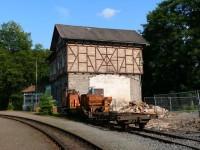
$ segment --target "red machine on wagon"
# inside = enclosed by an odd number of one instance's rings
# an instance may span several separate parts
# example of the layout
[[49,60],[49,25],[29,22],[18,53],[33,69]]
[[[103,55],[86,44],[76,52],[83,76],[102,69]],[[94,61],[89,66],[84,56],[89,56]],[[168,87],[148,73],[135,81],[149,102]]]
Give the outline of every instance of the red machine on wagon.
[[118,125],[122,127],[123,128],[127,128],[130,124],[134,124],[140,127],[140,128],[144,128],[147,122],[151,119],[156,117],[156,114],[145,113],[121,112],[111,111],[110,109],[110,105],[112,101],[112,97],[104,97],[102,93],[95,93],[89,92],[88,94],[84,94],[80,95],[76,90],[68,90],[66,94],[66,98],[62,101],[63,107],[69,113],[75,113],[85,117],[89,120],[95,123],[101,123],[109,125],[112,124]]

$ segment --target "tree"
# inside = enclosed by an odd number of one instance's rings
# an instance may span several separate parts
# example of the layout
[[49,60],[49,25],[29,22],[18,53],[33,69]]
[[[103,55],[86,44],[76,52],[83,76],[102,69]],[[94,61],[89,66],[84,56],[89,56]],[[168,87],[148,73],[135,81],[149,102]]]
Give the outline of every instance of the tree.
[[21,26],[13,21],[10,21],[1,25],[0,26],[0,109],[7,109],[9,101],[12,101],[12,105],[14,106],[14,109],[21,109],[22,101],[22,95],[21,90],[26,87],[30,85],[35,83],[35,63],[37,58],[38,66],[38,86],[40,87],[45,86],[48,82],[48,70],[49,68],[46,59],[49,55],[49,51],[43,48],[42,44],[36,44],[35,49],[31,49],[32,43],[31,38],[31,34],[24,32]]
[[31,34],[23,31],[22,27],[20,25],[13,21],[8,21],[10,22],[4,23],[0,26],[0,48],[3,49],[11,51],[26,50],[30,50],[32,45]]
[[194,0],[190,1],[186,0],[166,0],[160,3],[156,9],[148,14],[147,19],[147,23],[144,27],[143,35],[146,40],[150,42],[150,46],[144,49],[144,66],[143,87],[143,91],[144,95],[152,95],[156,93],[165,93],[173,91],[178,91],[196,89],[200,88],[200,14],[200,0]]
[[39,106],[40,106],[40,110],[41,114],[52,114],[53,112],[53,107],[56,106],[56,102],[53,98],[52,96],[47,93],[46,93],[42,95],[40,99]]
[[34,50],[44,50],[43,45],[38,43],[37,45],[36,43],[33,49]]
[[9,100],[12,100],[12,105],[13,103],[15,109],[20,109],[21,101],[22,99],[21,94],[22,96],[21,90],[26,87],[30,85],[35,83],[35,66],[36,58],[38,61],[38,87],[42,87],[49,83],[48,82],[48,70],[49,68],[46,59],[49,55],[49,51],[36,51],[32,50],[26,51],[28,50],[22,50],[14,53],[10,51],[6,50],[1,50],[0,48],[0,109],[4,109],[7,108],[7,107]]

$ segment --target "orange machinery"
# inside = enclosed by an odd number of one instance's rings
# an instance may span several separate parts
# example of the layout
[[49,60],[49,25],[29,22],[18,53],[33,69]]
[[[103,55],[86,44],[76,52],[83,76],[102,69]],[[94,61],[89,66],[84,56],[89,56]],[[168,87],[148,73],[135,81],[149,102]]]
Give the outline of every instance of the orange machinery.
[[85,94],[81,95],[81,107],[82,107],[86,110],[92,112],[109,112],[110,108],[111,100],[112,102],[112,97],[105,97],[101,95],[89,94]]
[[89,112],[109,112],[110,108],[110,104],[112,100],[112,97],[104,97],[103,95],[93,94],[82,94],[80,97],[80,94],[75,90],[68,90],[66,94],[66,101],[63,101],[63,106],[70,110],[79,109],[83,109]]
[[78,92],[74,90],[68,90],[66,94],[66,98],[63,103],[63,106],[66,107],[71,110],[73,109],[77,109],[80,108],[80,97]]

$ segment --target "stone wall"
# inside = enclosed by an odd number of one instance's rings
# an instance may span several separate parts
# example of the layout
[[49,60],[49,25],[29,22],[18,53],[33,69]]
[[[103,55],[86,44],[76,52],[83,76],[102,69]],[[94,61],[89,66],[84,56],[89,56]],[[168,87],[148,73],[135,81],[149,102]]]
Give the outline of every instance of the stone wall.
[[68,89],[75,89],[81,93],[79,94],[86,94],[88,91],[89,87],[99,88],[103,88],[104,90],[104,95],[107,96],[112,96],[113,99],[112,106],[116,111],[120,106],[122,106],[133,100],[141,100],[141,89],[140,76],[138,75],[133,75],[135,76],[129,75],[111,75],[101,74],[97,75],[87,74],[79,74],[69,73],[68,76]]
[[68,73],[68,89],[74,89],[80,92],[80,94],[86,94],[88,92],[89,84],[89,79],[93,76],[95,75],[87,74],[76,73],[78,74],[72,73]]

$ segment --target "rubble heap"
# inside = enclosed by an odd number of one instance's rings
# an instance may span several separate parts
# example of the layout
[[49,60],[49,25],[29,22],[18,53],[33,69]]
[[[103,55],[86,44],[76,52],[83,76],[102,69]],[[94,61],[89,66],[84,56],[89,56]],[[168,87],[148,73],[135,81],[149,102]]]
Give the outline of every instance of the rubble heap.
[[126,112],[141,113],[147,113],[152,114],[156,113],[160,119],[161,118],[162,118],[168,114],[168,110],[164,108],[157,106],[152,105],[148,105],[147,103],[140,101],[131,101],[133,102],[129,102],[129,104],[120,108],[118,111],[119,112],[123,112],[121,113]]

